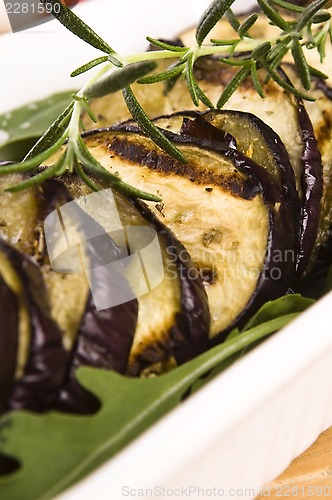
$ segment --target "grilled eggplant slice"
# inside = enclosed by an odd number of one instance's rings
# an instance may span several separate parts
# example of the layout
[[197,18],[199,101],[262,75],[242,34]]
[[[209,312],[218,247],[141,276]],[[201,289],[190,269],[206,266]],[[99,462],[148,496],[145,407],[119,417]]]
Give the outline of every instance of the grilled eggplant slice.
[[[152,213],[145,205],[131,200],[113,190],[113,192],[119,214],[123,228],[151,228],[157,233],[161,252],[164,276],[161,282],[146,293],[138,297],[138,317],[133,344],[131,349],[126,373],[132,376],[140,375],[146,375],[166,370],[176,362],[181,363],[202,352],[207,346],[210,318],[206,294],[200,277],[195,270],[188,253],[175,237]],[[71,177],[63,177],[63,181],[67,186],[72,195],[76,198],[89,194],[90,190],[78,179]],[[109,213],[99,214],[99,220],[108,223]],[[119,319],[119,326],[121,330],[126,315],[122,313],[117,315]],[[116,242],[120,245],[124,243],[120,239]],[[144,230],[142,235],[144,247]]]
[[[37,411],[43,411],[49,408],[56,397],[64,376],[65,354],[62,344],[61,332],[49,313],[49,306],[47,300],[47,294],[39,268],[32,260],[1,239],[0,244],[0,264],[1,282],[6,284],[4,300],[4,304],[8,303],[8,310],[2,310],[1,323],[8,327],[0,333],[4,336],[5,350],[8,354],[10,362],[4,375],[4,393],[6,401],[2,398],[2,406],[11,409],[19,409],[26,408]],[[8,311],[12,315],[8,319]],[[15,362],[13,366],[13,356],[15,356]]]
[[[167,257],[164,263],[165,276],[164,281],[170,281],[174,284],[178,281],[179,295],[177,306],[179,310],[175,315],[175,319],[169,333],[169,338],[166,351],[173,355],[177,363],[182,363],[200,354],[207,348],[210,326],[210,315],[207,297],[201,277],[196,270],[189,254],[185,248],[168,228],[158,220],[144,204],[136,202],[135,205],[143,216],[150,222],[162,241]],[[155,297],[147,298],[146,314],[154,310],[159,314],[161,302],[165,304],[167,295],[162,294],[164,290],[160,289]],[[143,322],[144,315],[140,315]],[[169,297],[170,301],[175,298]],[[148,334],[147,325],[145,329]]]
[[40,208],[36,225],[38,232],[39,241],[38,245],[39,251],[36,257],[41,269],[48,291],[50,299],[52,317],[56,320],[63,334],[63,341],[65,349],[69,352],[74,345],[78,329],[85,311],[89,298],[90,290],[88,281],[86,276],[83,272],[69,273],[55,272],[51,265],[45,242],[44,227],[44,222],[51,213],[59,213],[61,207],[73,200],[70,194],[64,185],[58,181],[49,181],[42,186],[40,194]]
[[[27,239],[20,242],[25,248],[39,249],[35,256],[39,262],[39,266],[13,248],[4,246],[11,259],[3,257],[6,274],[12,269],[11,280],[14,292],[14,302],[18,296],[21,300],[17,307],[19,320],[15,322],[17,333],[12,331],[12,342],[18,342],[21,351],[15,355],[16,382],[7,402],[7,408],[29,408],[39,412],[51,407],[71,411],[87,413],[97,409],[98,402],[77,384],[74,375],[75,369],[82,364],[124,371],[126,367],[137,320],[137,301],[133,300],[116,308],[98,312],[91,297],[88,280],[84,274],[66,274],[53,271],[45,248],[43,232],[43,221],[50,213],[58,211],[62,205],[69,203],[72,199],[64,185],[56,181],[50,181],[44,185],[39,193],[39,210],[35,212],[33,227],[38,228],[37,232],[24,233]],[[2,402],[8,394],[8,378],[13,370],[12,356],[8,355],[5,384],[3,389]],[[51,348],[56,335],[61,348],[62,360]],[[6,293],[6,303],[13,291],[3,282],[2,293]],[[57,388],[47,387],[47,374],[56,380]],[[9,266],[9,262],[17,264],[19,271]],[[32,292],[26,297],[23,292],[24,288]],[[51,300],[51,308],[46,302],[49,295]],[[15,321],[15,313],[10,316],[11,322]],[[104,293],[109,293],[109,287],[104,287]],[[22,273],[24,284],[19,278]],[[113,243],[114,252],[118,247]],[[38,245],[34,244],[38,235]],[[51,310],[53,321],[50,317],[49,310]],[[82,298],[82,305],[77,299]],[[67,354],[62,344],[67,348]]]
[[[279,137],[270,128],[254,115],[237,111],[209,111],[199,115],[192,112],[182,113],[156,119],[155,123],[162,127],[167,124],[173,131],[196,136],[202,139],[211,137],[212,133],[204,123],[204,119],[214,127],[220,128],[224,133],[233,134],[237,144],[238,149],[268,170],[278,184],[281,190],[285,190],[285,198],[293,214],[294,226],[299,234],[297,262],[297,274],[301,276],[306,270],[317,238],[321,208],[321,202],[323,191],[322,166],[321,156],[310,119],[302,102],[298,101],[298,121],[302,129],[304,149],[301,156],[303,168],[302,181],[303,200],[300,202],[295,183],[294,173],[288,158],[287,152]],[[184,122],[180,126],[181,118]]]
[[[5,189],[12,185],[17,184],[27,179],[27,174],[15,173],[14,174],[2,175],[0,178],[0,189],[1,193],[0,202],[0,235],[6,238],[16,247],[22,251],[30,255],[34,255],[36,250],[36,240],[35,236],[36,220],[38,216],[39,204],[38,188],[34,188],[16,193],[5,192]],[[4,165],[9,164],[9,162],[0,162],[0,165]],[[15,210],[12,209],[15,204]]]
[[310,259],[316,243],[318,235],[319,223],[321,216],[321,202],[323,194],[323,168],[321,155],[318,146],[311,121],[302,102],[299,102],[298,106],[299,120],[303,134],[303,138],[304,148],[301,156],[303,167],[302,185],[303,189],[303,200],[301,210],[300,242],[297,263],[297,275],[301,276],[310,270],[311,266]]
[[[294,172],[290,163],[289,157],[284,145],[277,134],[267,125],[253,114],[229,110],[211,110],[203,113],[193,112],[180,112],[154,119],[155,124],[160,127],[176,133],[193,136],[199,139],[222,143],[230,147],[234,147],[253,160],[268,171],[285,195],[286,200],[294,216],[295,224],[298,224],[300,213],[300,201],[296,188]],[[223,136],[217,137],[215,129],[222,132]]]
[[86,135],[85,140],[93,155],[110,171],[117,171],[123,180],[145,190],[162,195],[163,208],[148,204],[155,216],[171,230],[188,251],[206,286],[211,314],[210,337],[221,335],[232,325],[241,321],[263,302],[286,291],[292,280],[294,268],[294,238],[293,223],[283,195],[278,186],[267,172],[237,150],[164,131],[176,144],[189,160],[187,164],[181,164],[158,149],[151,141],[129,125],[127,131],[122,129],[92,132]]
[[[0,221],[3,221],[0,227],[0,235],[2,236],[18,249],[31,256],[39,263],[42,274],[47,286],[52,317],[59,325],[63,334],[63,341],[67,351],[71,348],[88,299],[89,287],[85,274],[76,273],[70,274],[58,273],[53,271],[50,264],[45,244],[44,231],[44,221],[50,213],[72,200],[64,185],[55,181],[49,181],[37,188],[31,188],[25,191],[12,193],[4,191],[7,187],[26,180],[26,174],[9,174],[0,178],[0,188],[1,192],[0,205]],[[15,210],[11,209],[15,205]]]
[[[117,201],[123,224],[153,227],[159,233],[160,245],[163,249],[165,271],[168,276],[161,285],[140,299],[139,320],[137,324],[137,306],[136,301],[116,307],[108,313],[97,311],[92,304],[88,281],[84,275],[58,273],[53,270],[49,261],[42,234],[36,246],[36,234],[29,234],[24,244],[32,248],[38,247],[39,251],[36,255],[46,283],[50,297],[52,315],[62,330],[64,344],[69,354],[67,381],[57,404],[59,408],[75,411],[87,411],[87,407],[95,407],[90,400],[85,402],[74,380],[74,369],[82,364],[93,364],[96,358],[97,365],[114,369],[134,375],[151,370],[153,365],[155,371],[162,370],[174,360],[181,363],[205,349],[209,326],[209,314],[206,295],[199,275],[188,278],[193,266],[188,255],[173,235],[169,234],[166,228],[161,228],[148,210],[144,212],[144,207],[134,207],[130,201],[118,195]],[[42,231],[41,222],[52,212],[59,210],[61,206],[72,201],[72,195],[78,197],[92,193],[77,179],[72,183],[63,177],[63,182],[68,184],[69,192],[63,183],[53,181],[45,184],[40,191],[39,208],[33,226],[39,228],[38,235]],[[107,347],[103,351],[107,353],[107,363],[101,356],[102,334]],[[123,353],[116,352],[120,344],[114,340],[120,336],[120,331],[122,336]],[[135,338],[132,349],[130,349],[134,334]],[[155,304],[163,304],[159,309]],[[100,340],[95,343],[95,336]],[[130,359],[127,367],[129,350]],[[169,253],[174,249],[174,255]]]

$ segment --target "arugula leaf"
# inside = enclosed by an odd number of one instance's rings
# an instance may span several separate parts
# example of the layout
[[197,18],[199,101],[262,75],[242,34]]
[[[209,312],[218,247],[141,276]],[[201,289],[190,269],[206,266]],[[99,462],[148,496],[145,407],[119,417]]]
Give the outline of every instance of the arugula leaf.
[[[232,341],[245,332],[271,321],[284,317],[290,314],[299,314],[315,303],[315,300],[304,297],[298,294],[288,294],[277,299],[266,302],[252,318],[246,324],[241,331],[236,328],[231,331],[225,341]],[[244,348],[242,351],[239,351],[232,356],[226,359],[215,367],[208,373],[198,379],[192,386],[187,395],[192,394],[241,357],[249,350],[256,346],[256,342]]]
[[235,0],[214,0],[208,7],[202,16],[198,24],[196,32],[196,40],[198,45],[202,45],[203,41],[212,29],[227,11],[231,6]]
[[223,343],[168,373],[155,378],[145,379],[127,378],[116,373],[99,369],[85,368],[78,369],[77,376],[80,383],[99,398],[101,402],[101,408],[94,416],[82,416],[63,414],[55,412],[39,415],[24,411],[15,412],[0,418],[1,440],[1,453],[18,459],[22,467],[17,472],[0,478],[0,495],[7,500],[14,500],[21,498],[32,500],[51,498],[83,477],[116,453],[135,437],[179,403],[191,390],[194,384],[205,376],[205,381],[210,378],[209,372],[217,373],[246,348],[286,325],[299,313],[285,314],[283,308],[280,316],[241,333],[236,331]]
[[0,160],[11,160],[20,161],[39,138],[49,127],[72,101],[72,95],[74,91],[65,91],[17,108],[10,112],[0,115]]

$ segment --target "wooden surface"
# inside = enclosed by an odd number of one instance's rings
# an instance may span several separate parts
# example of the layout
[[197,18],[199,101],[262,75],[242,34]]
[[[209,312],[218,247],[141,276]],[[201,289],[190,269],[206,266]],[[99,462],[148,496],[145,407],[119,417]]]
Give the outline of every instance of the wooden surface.
[[332,498],[332,427],[320,436],[316,442],[304,453],[292,462],[292,464],[276,479],[267,485],[258,499],[264,498],[275,499],[285,498],[308,499],[321,499]]

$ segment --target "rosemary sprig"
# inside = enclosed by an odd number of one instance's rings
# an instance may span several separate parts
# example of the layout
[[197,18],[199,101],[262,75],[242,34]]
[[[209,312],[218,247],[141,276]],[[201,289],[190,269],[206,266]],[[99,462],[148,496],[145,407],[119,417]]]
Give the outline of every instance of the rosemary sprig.
[[[184,77],[193,103],[197,106],[202,103],[208,108],[224,106],[245,78],[251,78],[254,87],[260,96],[264,98],[264,85],[271,79],[285,90],[301,99],[314,100],[309,94],[313,77],[328,78],[320,70],[309,65],[305,50],[316,50],[324,60],[326,43],[332,43],[332,26],[330,13],[323,9],[328,0],[315,0],[306,7],[295,5],[285,0],[256,0],[262,14],[268,21],[279,29],[279,33],[274,39],[268,40],[255,39],[251,34],[258,17],[257,13],[249,15],[245,20],[238,19],[231,8],[235,0],[213,0],[201,18],[196,31],[196,46],[184,47],[147,37],[148,41],[159,49],[122,57],[106,42],[59,0],[39,0],[52,8],[53,15],[71,32],[105,54],[88,62],[72,72],[72,77],[87,72],[98,66],[99,70],[74,97],[73,101],[43,135],[27,155],[22,163],[0,167],[0,175],[12,172],[30,172],[35,175],[10,190],[20,190],[42,182],[49,177],[61,175],[65,172],[76,172],[94,191],[99,187],[89,178],[88,172],[129,195],[159,202],[156,196],[138,190],[122,182],[120,178],[109,173],[94,159],[81,138],[81,114],[85,109],[94,121],[95,119],[89,103],[93,100],[121,89],[128,109],[142,131],[167,153],[183,163],[187,160],[174,144],[151,121],[138,101],[131,87],[132,83],[149,84],[164,82],[166,91],[170,91],[178,78]],[[216,102],[212,103],[199,86],[195,76],[195,62],[203,56],[218,56],[223,63],[239,68]],[[285,58],[291,55],[306,93],[300,91],[286,81],[279,69]],[[234,30],[234,38],[226,40],[213,39],[206,43],[209,34],[221,18],[225,18]],[[170,66],[161,72],[152,73],[156,66],[154,61],[170,59]],[[36,174],[38,168],[62,148],[55,161],[46,169]]]

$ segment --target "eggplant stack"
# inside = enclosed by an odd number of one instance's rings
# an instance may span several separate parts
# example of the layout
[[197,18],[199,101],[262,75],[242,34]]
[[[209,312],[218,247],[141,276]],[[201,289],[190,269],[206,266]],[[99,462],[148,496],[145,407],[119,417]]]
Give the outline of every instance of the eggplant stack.
[[[155,123],[186,158],[185,164],[166,154],[147,137],[130,117],[123,104],[121,92],[91,103],[100,126],[83,134],[83,139],[91,154],[110,172],[119,176],[125,182],[161,198],[159,203],[137,201],[112,190],[122,226],[151,229],[157,234],[164,273],[160,283],[145,294],[138,294],[116,306],[100,310],[96,307],[86,274],[59,272],[53,269],[45,245],[44,220],[74,199],[83,199],[91,194],[90,188],[74,175],[66,175],[24,192],[2,194],[0,201],[0,318],[1,324],[0,347],[0,411],[23,408],[39,411],[51,409],[89,414],[98,409],[98,401],[79,386],[75,378],[75,370],[82,365],[111,369],[130,376],[154,376],[188,360],[224,340],[232,329],[243,326],[261,305],[292,290],[295,282],[310,274],[328,245],[331,222],[331,157],[332,90],[325,83],[315,80],[316,103],[307,104],[283,91],[271,80],[266,82],[263,70],[259,75],[267,97],[261,101],[248,77],[234,93],[224,110],[194,109],[185,83],[179,78],[167,94],[159,82],[152,87],[133,85],[141,103]],[[234,74],[234,69],[211,57],[205,57],[195,63],[195,74],[203,91],[214,103]],[[102,253],[114,262],[127,244],[108,232],[107,225],[110,215],[106,207],[101,207],[104,235]],[[109,283],[101,276],[98,285],[103,295],[117,295],[118,283]],[[299,79],[292,65],[285,64],[283,77],[300,87]],[[13,174],[0,179],[1,189],[23,180],[25,174]],[[94,247],[86,243],[87,258],[99,263]],[[77,224],[76,231],[86,241],[85,228]],[[189,32],[182,36],[186,45],[193,34]],[[107,187],[100,180],[92,179],[102,189]],[[259,23],[261,31],[270,28]],[[89,129],[89,118],[82,118]],[[54,163],[53,157],[42,168]],[[221,22],[216,29],[224,29]]]

